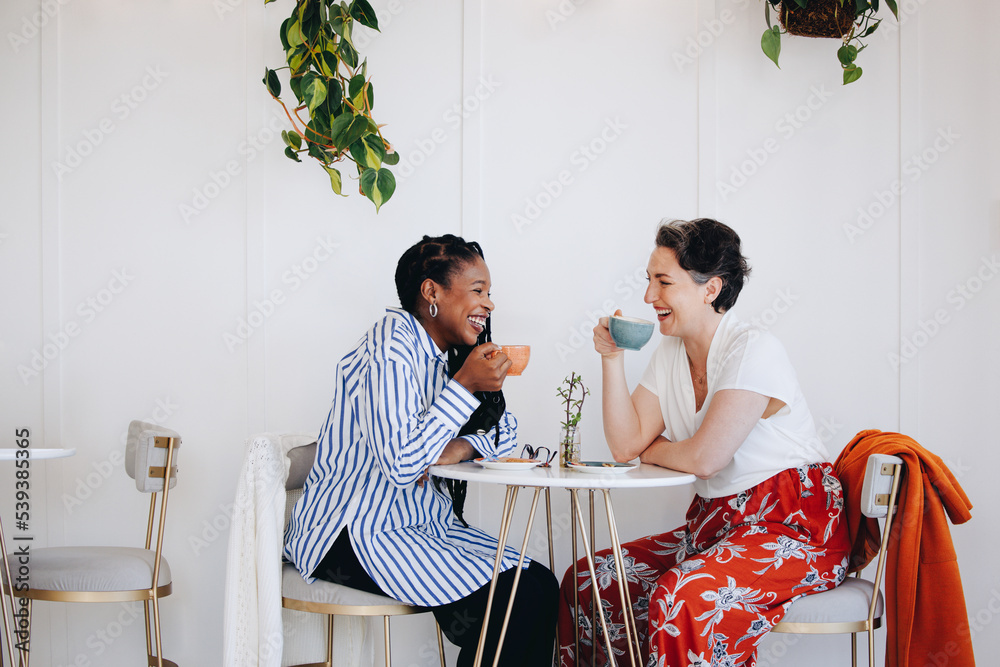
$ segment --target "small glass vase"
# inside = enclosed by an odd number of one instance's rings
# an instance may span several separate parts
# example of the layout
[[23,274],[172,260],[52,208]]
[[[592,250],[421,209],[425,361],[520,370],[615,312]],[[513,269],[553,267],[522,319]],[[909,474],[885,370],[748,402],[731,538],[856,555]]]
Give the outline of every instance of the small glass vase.
[[571,463],[579,463],[581,459],[581,438],[578,424],[571,426],[563,426],[561,430],[559,447],[560,457],[560,465],[565,468]]

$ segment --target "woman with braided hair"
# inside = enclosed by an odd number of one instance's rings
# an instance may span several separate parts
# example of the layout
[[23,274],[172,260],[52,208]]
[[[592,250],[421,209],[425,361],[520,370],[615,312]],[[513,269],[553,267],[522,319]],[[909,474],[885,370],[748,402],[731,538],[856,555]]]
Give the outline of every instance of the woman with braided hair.
[[[516,419],[506,410],[489,430],[460,435],[480,404],[476,392],[499,392],[512,362],[492,342],[476,345],[495,306],[490,299],[490,274],[478,244],[450,235],[433,238],[427,236],[406,251],[398,262],[395,278],[401,309],[390,308],[337,365],[333,404],[319,435],[316,459],[300,499],[293,508],[285,539],[284,555],[308,582],[323,579],[432,609],[445,636],[460,648],[459,667],[474,663],[498,541],[457,517],[449,493],[423,479],[429,465],[454,463],[474,457],[509,454],[516,446]],[[552,572],[533,561],[522,572],[507,634],[500,665],[551,665],[558,585]],[[509,597],[518,553],[509,547],[503,553],[497,595],[503,610]],[[493,613],[484,655],[492,664],[503,614]],[[449,351],[472,349],[454,373],[449,373]]]

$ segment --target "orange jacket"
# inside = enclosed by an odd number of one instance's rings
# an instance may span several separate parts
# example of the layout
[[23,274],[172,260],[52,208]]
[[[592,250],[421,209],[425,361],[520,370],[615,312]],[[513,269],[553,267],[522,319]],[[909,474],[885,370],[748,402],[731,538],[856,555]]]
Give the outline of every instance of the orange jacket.
[[887,636],[886,663],[889,667],[921,667],[940,664],[950,667],[973,667],[975,663],[963,590],[946,516],[956,525],[969,521],[972,504],[944,462],[908,437],[900,434],[868,430],[859,433],[845,448],[835,463],[836,473],[843,483],[852,549],[851,571],[861,569],[878,553],[878,520],[866,518],[860,511],[860,497],[867,458],[874,453],[895,455],[903,459],[906,467],[900,483],[896,515],[891,527],[886,569]]

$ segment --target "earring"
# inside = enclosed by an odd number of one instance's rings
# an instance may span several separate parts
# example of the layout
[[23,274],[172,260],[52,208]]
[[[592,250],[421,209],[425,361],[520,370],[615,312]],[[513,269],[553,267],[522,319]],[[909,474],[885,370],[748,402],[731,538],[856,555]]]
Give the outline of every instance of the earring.
[[431,303],[429,307],[429,313],[432,318],[435,318],[438,313],[438,308],[436,304],[437,303]]

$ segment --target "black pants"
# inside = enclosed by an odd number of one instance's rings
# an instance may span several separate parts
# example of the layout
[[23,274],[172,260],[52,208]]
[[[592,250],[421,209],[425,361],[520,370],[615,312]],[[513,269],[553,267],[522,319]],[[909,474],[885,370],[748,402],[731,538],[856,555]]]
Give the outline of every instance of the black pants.
[[[533,560],[527,569],[522,570],[499,664],[505,667],[550,667],[552,663],[557,612],[558,582],[550,570]],[[463,599],[430,609],[446,637],[461,649],[456,667],[468,667],[473,665],[484,616],[489,589],[488,583]],[[356,557],[346,531],[341,532],[334,544],[313,573],[317,578],[371,593],[389,596],[367,574]],[[492,665],[503,619],[509,599],[515,572],[514,567],[502,573],[498,580],[484,652],[483,665]]]

